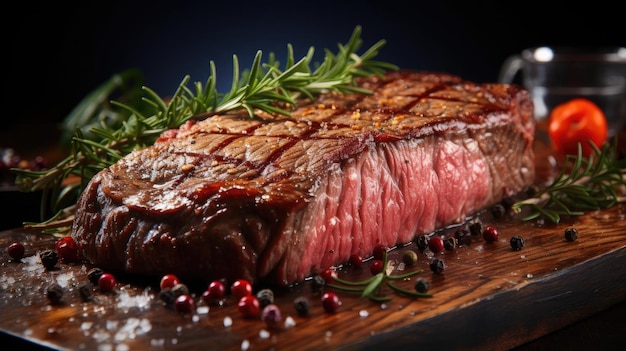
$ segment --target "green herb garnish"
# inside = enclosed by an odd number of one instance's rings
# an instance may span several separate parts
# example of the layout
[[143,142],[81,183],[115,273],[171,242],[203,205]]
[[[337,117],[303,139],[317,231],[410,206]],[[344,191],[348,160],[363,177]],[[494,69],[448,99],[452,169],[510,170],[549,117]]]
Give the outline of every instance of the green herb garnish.
[[[299,98],[311,98],[322,92],[335,91],[343,93],[353,92],[367,94],[371,92],[355,85],[355,78],[375,74],[381,75],[387,70],[398,70],[395,65],[374,60],[385,41],[381,40],[360,55],[356,52],[362,46],[361,27],[357,25],[346,45],[339,44],[337,54],[325,49],[324,61],[312,64],[315,51],[312,46],[305,57],[295,61],[292,46],[288,44],[288,53],[283,69],[271,53],[268,62],[262,63],[262,52],[258,51],[249,70],[240,71],[238,57],[233,55],[233,76],[231,90],[223,94],[216,91],[216,68],[214,62],[210,62],[211,73],[205,84],[196,81],[192,88],[187,86],[191,77],[186,76],[169,100],[161,98],[151,89],[142,86],[143,96],[137,100],[135,88],[127,91],[133,95],[124,101],[109,101],[105,97],[123,84],[124,75],[118,75],[88,96],[67,119],[74,130],[71,140],[70,155],[49,170],[36,172],[18,169],[12,169],[17,175],[16,184],[21,191],[34,191],[43,190],[42,219],[48,207],[55,213],[51,221],[62,217],[67,208],[76,204],[77,199],[89,180],[99,171],[111,165],[135,149],[140,149],[153,144],[160,134],[169,129],[177,128],[190,119],[199,120],[236,110],[244,110],[254,119],[256,109],[274,115],[288,115]],[[53,227],[49,221],[39,224],[45,227]]]
[[399,275],[391,275],[387,273],[387,267],[388,261],[387,254],[385,251],[383,258],[383,268],[381,272],[376,274],[369,278],[364,280],[354,282],[341,279],[335,276],[331,279],[338,284],[328,283],[325,286],[344,291],[360,293],[362,298],[367,298],[376,302],[383,302],[390,301],[392,298],[383,294],[383,287],[386,286],[390,288],[398,294],[411,297],[431,297],[434,295],[427,293],[422,293],[415,291],[411,291],[400,287],[393,283],[394,280],[403,280],[415,275],[423,272],[423,270],[417,270]]
[[582,156],[582,148],[579,143],[577,155],[567,155],[559,174],[547,187],[538,191],[533,197],[513,204],[512,209],[515,213],[520,213],[524,207],[531,211],[522,220],[529,220],[536,219],[542,216],[554,223],[559,223],[561,216],[567,215],[572,216],[584,215],[584,211],[606,209],[620,202],[626,201],[623,196],[618,195],[617,190],[626,186],[626,159],[618,159],[617,146],[617,141],[611,143],[606,143],[600,148],[591,143],[594,153],[588,157]]

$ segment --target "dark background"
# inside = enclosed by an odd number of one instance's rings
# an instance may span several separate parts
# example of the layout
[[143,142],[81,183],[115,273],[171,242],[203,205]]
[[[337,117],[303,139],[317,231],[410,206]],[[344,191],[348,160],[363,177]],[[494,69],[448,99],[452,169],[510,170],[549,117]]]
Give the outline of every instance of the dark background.
[[506,57],[530,46],[551,45],[597,46],[626,44],[626,29],[621,10],[604,0],[575,4],[570,1],[547,2],[493,1],[359,1],[221,1],[85,1],[76,6],[61,5],[57,2],[23,2],[2,13],[4,66],[2,102],[5,128],[18,124],[36,128],[42,122],[61,121],[85,95],[114,74],[130,68],[138,68],[143,73],[146,85],[162,96],[171,95],[186,74],[194,81],[205,82],[209,74],[209,60],[216,61],[218,90],[224,92],[230,86],[232,54],[238,55],[242,68],[249,67],[257,50],[262,49],[266,58],[269,52],[275,52],[279,60],[284,61],[287,43],[293,44],[296,58],[301,58],[312,45],[320,55],[326,47],[336,52],[338,43],[346,43],[356,24],[363,27],[364,50],[382,38],[388,41],[377,59],[394,63],[403,68],[442,71],[461,75],[466,79],[482,82],[497,80],[500,65]]

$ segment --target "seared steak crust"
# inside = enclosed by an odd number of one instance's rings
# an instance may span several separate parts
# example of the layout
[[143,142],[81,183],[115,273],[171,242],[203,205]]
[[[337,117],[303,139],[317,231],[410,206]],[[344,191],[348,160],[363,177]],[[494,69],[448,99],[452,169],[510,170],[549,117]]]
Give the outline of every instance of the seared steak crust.
[[105,269],[157,276],[172,272],[183,279],[246,279],[284,285],[294,284],[321,270],[347,261],[352,253],[368,257],[376,245],[394,246],[458,221],[530,185],[534,178],[532,103],[526,91],[516,86],[497,84],[475,84],[447,74],[402,71],[364,79],[358,84],[373,91],[371,95],[327,93],[312,101],[302,101],[290,117],[259,114],[254,119],[243,113],[216,116],[165,133],[153,146],[134,152],[93,177],[79,200],[72,232],[84,258]]

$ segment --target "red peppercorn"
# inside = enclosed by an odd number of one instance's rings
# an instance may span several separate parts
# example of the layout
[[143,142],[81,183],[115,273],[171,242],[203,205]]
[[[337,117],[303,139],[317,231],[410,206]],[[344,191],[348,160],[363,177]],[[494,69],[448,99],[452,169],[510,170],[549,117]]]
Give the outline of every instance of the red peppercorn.
[[377,259],[376,259],[372,261],[370,267],[370,272],[374,275],[375,275],[383,271],[384,267],[383,266],[383,260]]
[[335,277],[336,278],[337,277],[337,273],[334,269],[330,268],[325,270],[320,274],[320,275],[326,283],[333,283]]
[[223,282],[218,280],[216,280],[211,282],[208,286],[207,290],[203,291],[202,297],[203,301],[208,304],[213,304],[218,302],[224,298],[226,290],[225,286]]
[[174,304],[175,310],[179,312],[184,314],[193,313],[195,312],[195,302],[193,298],[189,295],[187,294],[183,294],[179,296],[175,300]]
[[98,288],[99,288],[101,292],[108,292],[113,290],[116,284],[116,279],[114,275],[110,273],[104,273],[99,277],[98,282]]
[[237,279],[231,286],[231,293],[235,299],[240,299],[243,297],[247,296],[252,295],[253,289],[252,285],[248,280],[244,279]]
[[353,266],[358,268],[362,266],[363,259],[360,255],[356,254],[354,254],[350,256],[349,260],[349,264]]
[[260,304],[256,296],[251,295],[247,295],[240,298],[237,305],[238,311],[243,317],[249,318],[256,317],[260,312]]
[[25,252],[25,248],[23,244],[20,242],[14,242],[9,245],[9,246],[7,250],[9,256],[15,261],[20,261],[23,257]]
[[166,274],[161,278],[160,285],[160,289],[172,288],[175,285],[180,283],[179,279],[176,275],[172,274]]
[[339,298],[335,293],[331,292],[327,292],[323,294],[321,299],[323,308],[328,313],[335,313],[338,309],[338,308],[341,304],[341,302]]
[[378,245],[374,247],[373,254],[374,259],[376,259],[380,260],[384,259],[384,254],[388,251],[388,247],[383,245]]
[[444,240],[439,236],[434,236],[429,239],[428,245],[430,250],[435,253],[438,253],[444,250],[445,246],[444,244]]
[[491,243],[497,241],[498,239],[498,232],[496,228],[492,226],[486,226],[482,233],[483,238],[487,243]]
[[269,304],[263,308],[261,315],[261,319],[265,322],[268,327],[272,328],[278,326],[282,320],[282,315],[280,310],[278,306],[274,304]]
[[78,262],[78,253],[77,246],[75,242],[72,237],[67,236],[61,238],[56,242],[55,247],[59,257],[59,259],[67,263],[74,262]]

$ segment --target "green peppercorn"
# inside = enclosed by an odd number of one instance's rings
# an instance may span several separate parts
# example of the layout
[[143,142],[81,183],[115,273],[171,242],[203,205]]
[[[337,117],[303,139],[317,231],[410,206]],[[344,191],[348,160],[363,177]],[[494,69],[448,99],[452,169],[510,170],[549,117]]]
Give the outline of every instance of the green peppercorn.
[[524,247],[525,243],[524,239],[521,236],[517,235],[515,236],[513,236],[510,240],[510,244],[512,248],[514,251],[518,251],[522,249]]
[[408,266],[412,266],[417,262],[418,258],[417,254],[415,251],[411,250],[408,250],[403,253],[403,262]]
[[418,278],[416,281],[414,286],[416,291],[419,293],[427,293],[430,288],[430,284],[426,279],[422,278]]
[[578,232],[576,228],[572,227],[569,227],[565,229],[564,235],[566,240],[570,242],[577,240],[578,236]]

